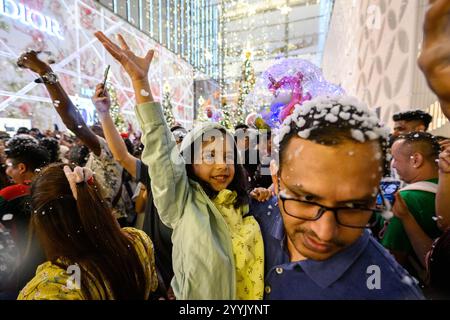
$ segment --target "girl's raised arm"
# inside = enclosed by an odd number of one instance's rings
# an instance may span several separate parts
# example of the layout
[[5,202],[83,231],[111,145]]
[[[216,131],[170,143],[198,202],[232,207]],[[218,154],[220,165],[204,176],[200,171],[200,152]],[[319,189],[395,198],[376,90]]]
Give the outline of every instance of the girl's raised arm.
[[136,112],[137,117],[143,131],[142,140],[144,147],[141,160],[148,165],[154,201],[160,215],[161,221],[169,227],[174,228],[182,216],[189,190],[189,186],[184,159],[180,155],[173,136],[165,121],[161,106],[153,100],[148,79],[148,73],[154,54],[154,50],[149,50],[145,57],[138,57],[132,52],[122,36],[118,36],[120,47],[114,43],[101,32],[96,32],[95,35],[105,48],[122,66],[131,78],[135,93],[137,103]]

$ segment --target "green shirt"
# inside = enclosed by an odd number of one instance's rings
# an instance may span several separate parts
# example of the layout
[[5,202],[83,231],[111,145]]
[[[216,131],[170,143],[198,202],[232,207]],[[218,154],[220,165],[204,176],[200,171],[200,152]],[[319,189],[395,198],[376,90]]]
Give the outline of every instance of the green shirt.
[[[428,236],[433,239],[439,237],[441,233],[434,218],[435,216],[435,193],[416,190],[406,190],[404,191],[400,191],[400,194],[414,218]],[[405,253],[409,255],[414,255],[414,251],[401,221],[397,217],[393,217],[390,221],[382,241],[383,246],[390,250]],[[435,179],[425,180],[437,184],[439,179]]]

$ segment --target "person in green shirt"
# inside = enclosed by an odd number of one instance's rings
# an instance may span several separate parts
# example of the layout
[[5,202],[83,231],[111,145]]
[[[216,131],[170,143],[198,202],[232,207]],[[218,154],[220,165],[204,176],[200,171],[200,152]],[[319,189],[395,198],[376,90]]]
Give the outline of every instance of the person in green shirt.
[[[431,238],[436,238],[440,236],[441,232],[438,227],[435,212],[435,202],[438,180],[438,166],[436,160],[439,155],[440,147],[434,136],[428,133],[420,132],[413,132],[400,137],[392,146],[393,166],[397,171],[402,180],[410,185],[400,190],[400,195],[411,213],[424,232]],[[416,255],[401,220],[397,217],[393,217],[389,222],[381,242],[410,273],[420,276],[422,265],[416,262],[421,261]]]

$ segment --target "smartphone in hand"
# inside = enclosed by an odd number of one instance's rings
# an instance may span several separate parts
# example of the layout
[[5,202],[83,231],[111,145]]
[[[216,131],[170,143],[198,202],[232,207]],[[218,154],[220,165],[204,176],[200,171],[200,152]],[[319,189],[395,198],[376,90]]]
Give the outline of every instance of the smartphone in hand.
[[106,80],[107,82],[108,74],[110,69],[110,65],[108,65],[105,70],[104,75],[104,79],[102,85],[103,83],[103,94],[105,94],[106,88]]
[[[380,189],[382,194],[384,198],[385,199],[390,202],[391,206],[393,206],[395,201],[395,193],[400,189],[401,181],[396,179],[388,178],[383,178],[380,183]],[[383,205],[381,196],[379,194],[377,197],[377,205]]]

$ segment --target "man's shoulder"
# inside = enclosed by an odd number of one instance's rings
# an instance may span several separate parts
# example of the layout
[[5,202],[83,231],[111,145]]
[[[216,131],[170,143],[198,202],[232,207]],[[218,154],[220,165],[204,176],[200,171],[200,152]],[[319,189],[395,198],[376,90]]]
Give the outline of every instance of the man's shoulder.
[[423,297],[422,293],[417,284],[417,280],[410,276],[406,270],[402,266],[398,264],[394,257],[374,238],[371,235],[367,246],[354,267],[365,268],[368,276],[377,274],[378,273],[381,279],[381,290],[392,293],[397,299],[422,299]]
[[409,199],[426,198],[426,199],[430,198],[434,198],[437,190],[438,179],[428,179],[430,180],[419,181],[408,185],[400,190],[400,193],[405,200],[405,198]]
[[258,200],[251,199],[250,205],[250,209],[249,214],[253,215],[261,226],[271,225],[280,218],[280,214],[280,210],[279,212],[277,197],[275,196],[267,201],[263,202],[256,201]]
[[436,194],[431,192],[420,190],[405,190],[400,192],[401,196],[412,213],[415,214],[417,210],[423,211],[426,207],[426,211],[433,214],[435,210],[435,200]]

